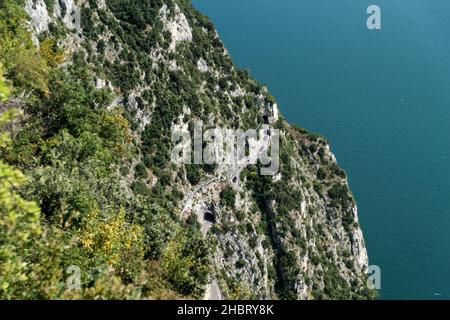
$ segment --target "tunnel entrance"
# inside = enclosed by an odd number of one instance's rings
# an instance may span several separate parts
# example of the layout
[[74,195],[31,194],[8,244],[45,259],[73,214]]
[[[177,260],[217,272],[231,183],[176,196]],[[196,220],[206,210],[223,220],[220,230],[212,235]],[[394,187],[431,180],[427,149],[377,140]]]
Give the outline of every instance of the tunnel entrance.
[[209,222],[212,223],[216,223],[216,221],[215,217],[213,213],[209,211],[208,211],[206,212],[205,212],[204,216],[204,220]]

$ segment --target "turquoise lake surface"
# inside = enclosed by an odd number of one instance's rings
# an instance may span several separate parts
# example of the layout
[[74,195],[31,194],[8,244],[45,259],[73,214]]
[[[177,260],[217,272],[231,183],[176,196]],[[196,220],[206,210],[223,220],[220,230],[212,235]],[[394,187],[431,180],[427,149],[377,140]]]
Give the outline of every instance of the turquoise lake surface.
[[[193,0],[194,5],[212,19],[233,59],[238,66],[249,69],[252,75],[267,86],[276,99],[287,120],[328,137],[339,163],[348,173],[352,190],[358,202],[359,213],[371,264],[380,266],[382,274],[380,299],[450,299],[450,0],[389,0],[383,1],[325,0]],[[366,27],[367,7],[373,4],[380,6],[382,14],[382,30],[371,30]]]

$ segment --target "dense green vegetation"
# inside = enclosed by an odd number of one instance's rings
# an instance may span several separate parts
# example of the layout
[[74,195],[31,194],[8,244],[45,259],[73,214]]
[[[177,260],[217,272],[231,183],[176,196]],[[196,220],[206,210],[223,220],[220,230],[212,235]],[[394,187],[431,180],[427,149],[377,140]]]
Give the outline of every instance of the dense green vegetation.
[[229,208],[234,208],[235,206],[235,202],[236,196],[235,192],[231,186],[228,186],[222,191],[220,195],[221,197],[221,204]]
[[[6,110],[1,115],[0,210],[0,298],[15,299],[21,298],[32,299],[76,298],[101,299],[201,297],[209,276],[208,248],[196,229],[189,228],[184,231],[184,222],[175,217],[172,211],[159,205],[158,195],[150,192],[151,197],[141,198],[121,183],[121,168],[130,164],[136,151],[132,143],[133,134],[121,108],[106,110],[112,99],[110,89],[95,89],[91,69],[76,54],[73,58],[74,63],[63,69],[56,66],[63,58],[57,46],[42,43],[40,52],[32,44],[24,22],[25,16],[15,1],[5,0],[0,4],[0,60],[6,80],[0,75],[1,110]],[[81,288],[73,291],[66,283],[72,266],[76,266],[81,272]],[[138,164],[135,169],[138,178],[146,178],[145,166]],[[10,90],[15,97],[26,91],[27,98],[7,100]]]

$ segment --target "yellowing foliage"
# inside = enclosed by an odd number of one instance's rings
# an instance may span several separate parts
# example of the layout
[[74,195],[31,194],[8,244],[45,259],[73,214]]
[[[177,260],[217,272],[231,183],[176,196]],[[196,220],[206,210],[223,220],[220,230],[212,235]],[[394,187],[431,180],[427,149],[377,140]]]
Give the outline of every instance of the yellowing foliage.
[[82,246],[88,253],[103,257],[110,266],[117,267],[122,264],[122,260],[127,254],[131,254],[136,258],[143,258],[143,250],[142,227],[136,224],[130,224],[126,222],[125,210],[121,209],[118,213],[111,214],[107,217],[102,217],[99,210],[94,210],[85,216],[82,221],[82,226],[79,231],[79,236]]
[[61,50],[56,47],[55,42],[48,38],[41,42],[40,47],[40,51],[41,55],[45,60],[49,66],[56,66],[60,64],[64,61],[65,57],[64,51]]

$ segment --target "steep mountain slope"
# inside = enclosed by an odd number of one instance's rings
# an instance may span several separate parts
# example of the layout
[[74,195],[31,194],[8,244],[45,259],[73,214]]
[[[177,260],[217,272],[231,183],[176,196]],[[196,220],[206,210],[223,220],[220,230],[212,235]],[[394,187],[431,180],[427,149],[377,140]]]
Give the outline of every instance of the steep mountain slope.
[[[16,98],[3,105],[3,110],[17,104],[24,112],[23,120],[39,118],[42,139],[48,141],[59,130],[66,132],[62,142],[78,136],[87,127],[75,124],[93,110],[102,115],[97,119],[90,115],[93,124],[108,123],[121,109],[131,128],[123,137],[105,125],[98,129],[106,150],[118,150],[112,155],[88,162],[112,160],[103,170],[109,174],[89,177],[87,160],[80,160],[60,181],[85,180],[84,189],[96,194],[95,207],[102,212],[125,211],[117,217],[127,220],[135,234],[143,232],[142,246],[131,250],[141,250],[148,273],[139,276],[117,272],[121,281],[140,288],[141,297],[168,297],[160,294],[165,287],[178,297],[212,298],[305,299],[368,298],[372,295],[366,284],[367,255],[354,201],[349,189],[345,173],[339,168],[326,139],[289,124],[280,116],[274,98],[245,71],[234,66],[211,22],[193,8],[188,0],[25,0],[20,4],[26,13],[32,42],[52,73],[62,73],[79,87],[74,88],[61,85],[61,78],[55,78],[27,97],[27,84],[20,83],[12,71],[4,73],[14,84]],[[212,165],[178,164],[171,161],[171,132],[178,127],[192,132],[196,122],[201,120],[205,128],[280,129],[280,169],[277,175],[260,175],[261,164],[247,165],[248,158],[242,163],[224,163]],[[61,207],[70,203],[67,189],[50,196],[42,190],[52,184],[58,188],[51,175],[57,167],[44,147],[36,147],[27,155],[40,161],[18,160],[25,156],[20,146],[23,142],[16,138],[13,149],[4,154],[8,162],[23,169],[32,179],[23,196],[40,204],[43,216],[67,235],[74,228],[81,233],[81,247],[93,240],[83,233],[98,217],[80,204],[81,199],[64,212],[62,225],[51,219],[60,215]],[[63,265],[81,264],[73,255],[62,257]],[[147,283],[151,277],[162,277],[163,289]],[[11,133],[16,137],[30,129],[23,125]],[[257,155],[267,152],[270,147],[262,141]],[[57,150],[71,161],[67,148],[61,147]],[[86,97],[76,96],[79,89],[87,92]],[[14,70],[5,58],[5,70]],[[132,249],[126,246],[118,248],[121,253]],[[47,200],[58,199],[58,207]],[[120,147],[108,143],[120,140]],[[88,142],[86,154],[94,143]],[[62,105],[70,111],[59,111]],[[34,105],[43,105],[36,112]],[[49,151],[56,142],[48,144]],[[192,245],[187,239],[196,239]],[[147,282],[138,282],[143,276]],[[73,95],[68,101],[65,95]]]

